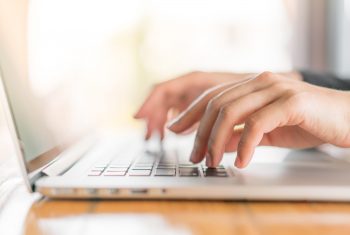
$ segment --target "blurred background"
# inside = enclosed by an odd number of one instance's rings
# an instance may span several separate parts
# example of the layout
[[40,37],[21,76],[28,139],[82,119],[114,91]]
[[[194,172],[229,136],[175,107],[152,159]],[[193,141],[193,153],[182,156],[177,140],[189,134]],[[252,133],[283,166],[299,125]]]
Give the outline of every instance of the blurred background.
[[[45,100],[45,116],[62,121],[62,125],[56,122],[50,126],[54,131],[63,132],[67,131],[65,119],[73,127],[95,126],[106,129],[131,128],[139,128],[141,124],[134,121],[132,116],[147,94],[152,84],[195,70],[236,72],[287,71],[294,69],[308,69],[318,71],[329,71],[344,76],[350,76],[350,0],[185,0],[131,0],[125,1],[105,0],[30,0],[28,6],[28,82],[36,97]],[[1,133],[7,133],[2,112],[0,122]]]

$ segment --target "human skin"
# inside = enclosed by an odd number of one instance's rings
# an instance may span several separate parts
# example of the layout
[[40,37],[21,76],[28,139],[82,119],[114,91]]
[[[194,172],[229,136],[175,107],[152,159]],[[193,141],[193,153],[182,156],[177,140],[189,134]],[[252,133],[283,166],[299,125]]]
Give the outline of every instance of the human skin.
[[[172,120],[168,127],[172,131],[180,134],[199,123],[193,149],[190,160],[196,164],[206,158],[206,166],[215,168],[220,162],[225,152],[237,151],[235,166],[241,168],[247,166],[253,155],[255,147],[263,145],[296,148],[305,148],[314,147],[324,143],[329,143],[343,147],[350,147],[350,93],[316,86],[301,81],[301,77],[296,73],[277,74],[269,72],[265,72],[258,75],[246,74],[241,76],[236,74],[226,74],[225,79],[218,75],[223,80],[211,79],[202,87],[193,82],[190,75],[186,84],[183,77],[172,80],[172,86],[167,82],[162,84],[152,92],[139,111],[136,116],[147,119],[153,125],[148,125],[148,136],[155,130],[162,130],[166,120],[166,115],[161,122],[148,113],[158,109],[169,110],[180,105],[176,101],[165,105],[158,99],[165,94],[176,97],[181,93],[192,93],[181,108],[182,113]],[[171,93],[166,89],[172,89],[174,82],[178,86],[176,92]],[[244,123],[244,129],[234,129],[234,127]]]
[[144,119],[147,124],[147,128],[145,138],[147,141],[153,133],[158,132],[163,140],[164,134],[164,127],[169,118],[169,113],[171,118],[176,114],[183,111],[199,96],[208,89],[218,86],[225,85],[225,83],[233,83],[252,76],[252,74],[213,73],[204,72],[192,72],[182,76],[154,85],[150,93],[134,116],[137,119]]

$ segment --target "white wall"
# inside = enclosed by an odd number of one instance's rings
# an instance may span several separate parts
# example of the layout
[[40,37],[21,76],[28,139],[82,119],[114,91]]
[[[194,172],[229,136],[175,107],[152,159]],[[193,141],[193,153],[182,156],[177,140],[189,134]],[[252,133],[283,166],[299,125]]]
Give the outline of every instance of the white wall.
[[350,79],[350,15],[350,0],[333,0],[328,2],[329,15],[328,36],[329,41],[328,48],[329,57],[328,59],[330,70],[340,75]]

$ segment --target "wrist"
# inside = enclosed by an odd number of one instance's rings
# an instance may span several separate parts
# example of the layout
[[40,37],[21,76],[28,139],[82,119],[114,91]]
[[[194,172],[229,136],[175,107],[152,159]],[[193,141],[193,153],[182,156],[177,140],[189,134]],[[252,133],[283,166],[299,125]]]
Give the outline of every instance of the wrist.
[[282,75],[294,80],[303,81],[303,77],[301,73],[297,71],[290,71],[292,72],[279,73]]

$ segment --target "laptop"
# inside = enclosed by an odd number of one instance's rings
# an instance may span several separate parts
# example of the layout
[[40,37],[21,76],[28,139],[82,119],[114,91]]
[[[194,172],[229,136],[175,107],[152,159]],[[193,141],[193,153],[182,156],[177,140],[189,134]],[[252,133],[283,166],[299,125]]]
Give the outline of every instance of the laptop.
[[[227,154],[219,167],[214,169],[208,168],[202,163],[193,165],[188,160],[193,139],[174,137],[162,147],[157,142],[148,144],[143,143],[141,135],[122,132],[106,136],[91,134],[74,136],[77,138],[53,138],[52,129],[46,125],[44,105],[46,99],[39,96],[33,96],[33,87],[28,84],[28,76],[26,48],[26,23],[25,14],[4,14],[0,13],[0,54],[1,82],[0,89],[2,105],[5,112],[22,175],[29,191],[38,192],[49,198],[72,198],[155,199],[223,200],[291,200],[350,201],[350,164],[316,151],[295,151],[287,149],[269,148],[258,148],[253,161],[244,171],[233,168],[234,154]],[[24,13],[26,4],[20,4],[12,9]],[[69,111],[64,106],[59,111],[64,114]],[[15,4],[10,0],[6,4]],[[12,22],[10,29],[7,22]]]

